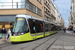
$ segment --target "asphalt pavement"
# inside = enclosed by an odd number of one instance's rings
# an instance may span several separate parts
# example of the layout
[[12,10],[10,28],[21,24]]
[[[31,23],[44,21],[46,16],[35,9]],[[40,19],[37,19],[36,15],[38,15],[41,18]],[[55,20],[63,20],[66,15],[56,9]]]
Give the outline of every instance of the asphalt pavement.
[[38,39],[33,41],[21,43],[16,44],[12,44],[9,42],[10,43],[0,44],[0,50],[75,50],[75,35],[71,34],[71,31],[69,32],[64,33],[63,31],[59,31],[58,33],[51,35],[47,37]]

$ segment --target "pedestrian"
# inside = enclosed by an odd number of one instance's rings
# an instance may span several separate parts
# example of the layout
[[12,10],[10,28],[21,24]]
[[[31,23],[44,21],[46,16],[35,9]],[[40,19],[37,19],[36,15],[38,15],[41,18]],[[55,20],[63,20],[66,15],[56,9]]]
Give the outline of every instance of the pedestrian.
[[64,34],[66,30],[66,29],[65,27],[64,30]]
[[11,30],[9,28],[7,31],[8,34],[7,39],[11,37]]
[[3,27],[1,31],[4,37],[4,40],[6,40],[6,29],[4,28]]
[[75,28],[74,26],[73,31],[75,34]]

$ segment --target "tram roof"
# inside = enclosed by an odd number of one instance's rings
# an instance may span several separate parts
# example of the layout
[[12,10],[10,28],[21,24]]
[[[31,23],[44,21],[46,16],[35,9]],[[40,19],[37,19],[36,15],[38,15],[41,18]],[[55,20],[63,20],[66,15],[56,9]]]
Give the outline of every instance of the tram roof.
[[27,18],[34,19],[42,21],[53,24],[57,26],[58,26],[58,25],[52,22],[47,21],[36,17],[25,14],[17,14],[16,17],[23,17],[29,19]]
[[42,21],[44,20],[33,16],[32,16],[24,14],[19,14],[15,16],[18,17],[23,17],[29,19],[27,18],[34,19]]

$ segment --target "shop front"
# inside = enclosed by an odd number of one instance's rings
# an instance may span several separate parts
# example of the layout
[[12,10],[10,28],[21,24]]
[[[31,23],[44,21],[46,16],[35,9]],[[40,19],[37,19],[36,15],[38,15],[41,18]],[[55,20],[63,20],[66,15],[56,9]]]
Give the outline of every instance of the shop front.
[[0,15],[0,29],[5,28],[6,29],[10,29],[8,28],[12,29],[14,24],[15,19],[15,15]]
[[69,30],[73,30],[73,25],[70,25],[69,28]]

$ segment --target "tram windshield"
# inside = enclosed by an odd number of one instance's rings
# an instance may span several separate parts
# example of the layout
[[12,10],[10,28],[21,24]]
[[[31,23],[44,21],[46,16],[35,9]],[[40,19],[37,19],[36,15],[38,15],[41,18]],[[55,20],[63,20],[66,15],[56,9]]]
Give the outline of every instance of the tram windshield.
[[28,32],[28,26],[25,18],[21,17],[17,17],[15,22],[14,25],[13,32],[23,33],[24,32]]

